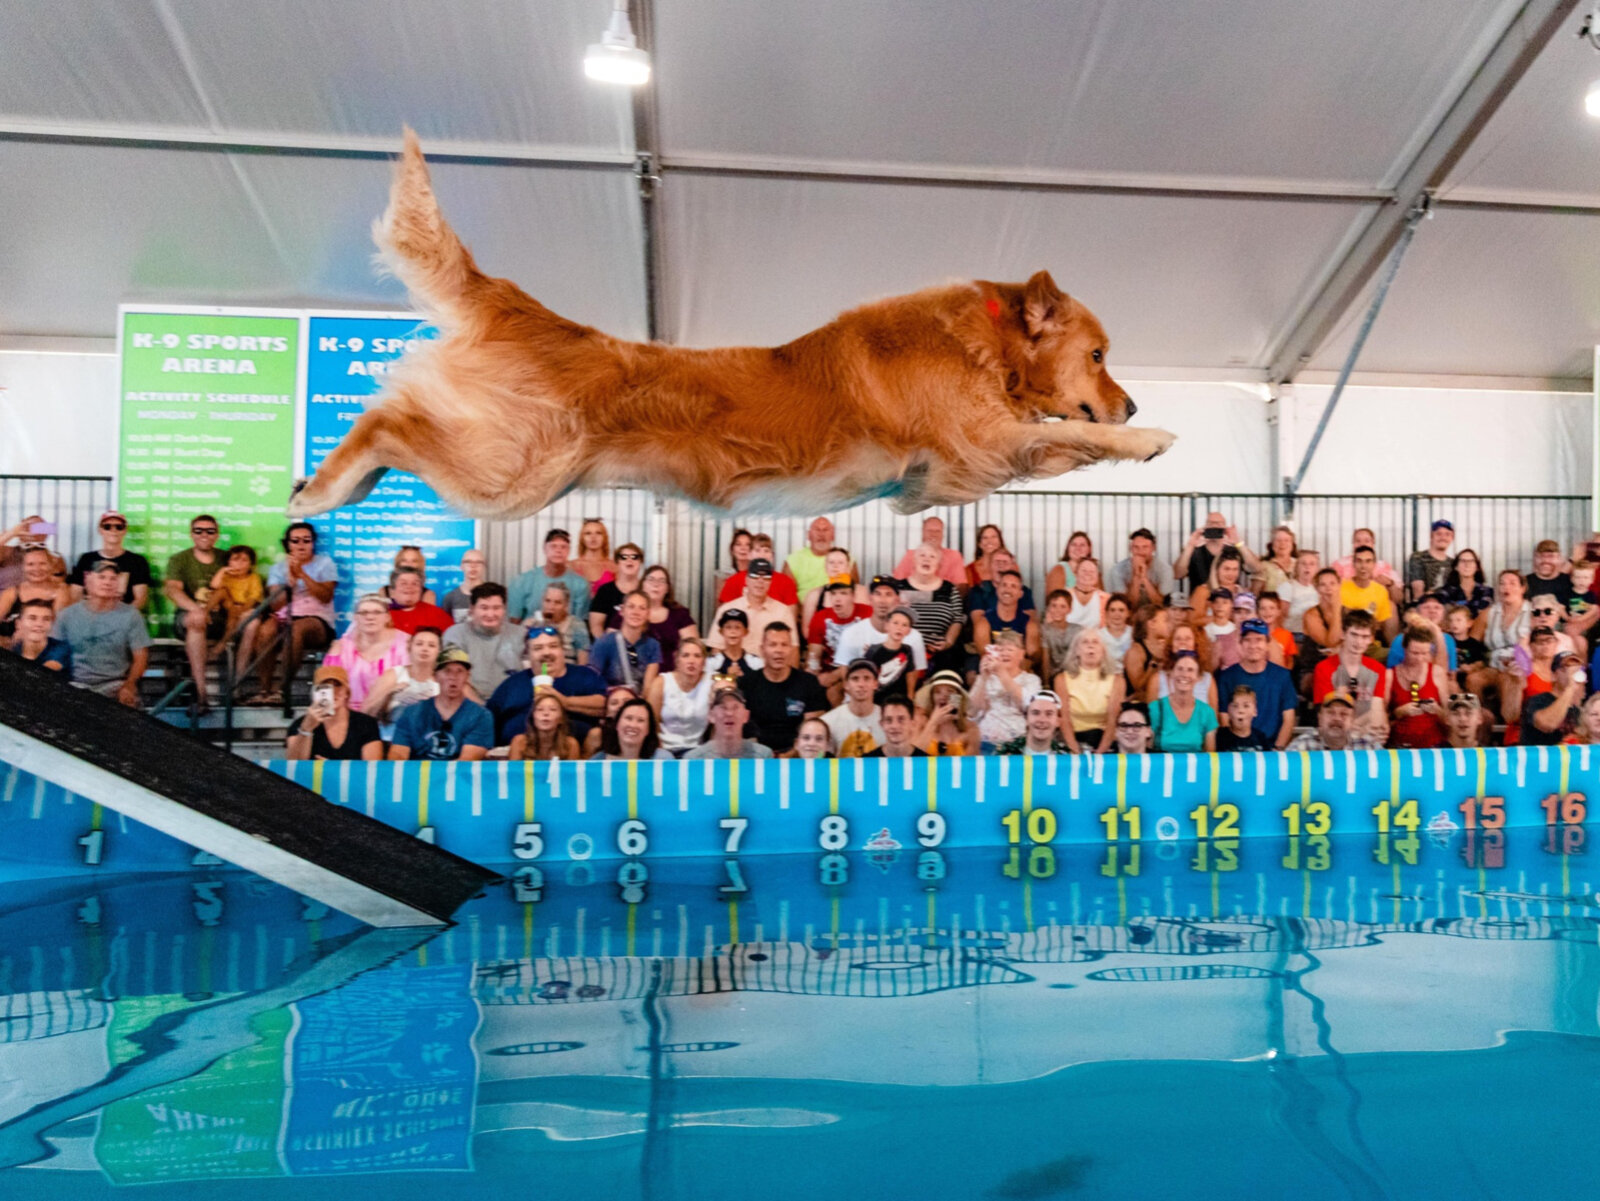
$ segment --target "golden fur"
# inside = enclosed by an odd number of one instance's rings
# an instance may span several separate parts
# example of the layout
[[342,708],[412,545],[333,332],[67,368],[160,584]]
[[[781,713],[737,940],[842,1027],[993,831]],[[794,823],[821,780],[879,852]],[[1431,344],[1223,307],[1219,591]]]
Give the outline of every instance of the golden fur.
[[687,498],[721,511],[814,514],[885,496],[899,512],[974,501],[1013,480],[1056,475],[1104,459],[1148,460],[1172,445],[1170,432],[1124,426],[1135,405],[1104,368],[1107,337],[1093,314],[1040,271],[1025,284],[971,281],[869,303],[782,347],[698,350],[623,341],[556,315],[510,282],[483,275],[438,208],[418,141],[408,129],[387,210],[373,230],[385,259],[441,333],[395,366],[380,397],[293,498],[288,513],[299,518],[362,499],[387,467],[413,471],[465,514],[508,519],[533,514],[573,488],[632,485]]

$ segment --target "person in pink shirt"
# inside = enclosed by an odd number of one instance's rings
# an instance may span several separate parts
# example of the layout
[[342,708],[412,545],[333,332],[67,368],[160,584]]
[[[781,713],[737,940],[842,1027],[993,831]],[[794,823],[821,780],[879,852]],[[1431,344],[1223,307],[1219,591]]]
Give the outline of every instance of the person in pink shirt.
[[[1376,542],[1374,530],[1361,527],[1353,532],[1351,553],[1335,561],[1332,566],[1342,580],[1352,579],[1354,573],[1353,558],[1355,550],[1363,547],[1372,548],[1376,557]],[[1378,557],[1373,576],[1374,580],[1397,596],[1399,586],[1398,577],[1391,565]]]
[[357,601],[350,628],[323,656],[322,667],[341,667],[347,675],[350,708],[360,712],[370,689],[384,673],[394,667],[409,664],[407,637],[392,626],[389,601],[380,594],[371,592]]
[[[967,587],[966,565],[959,551],[944,545],[945,524],[940,517],[927,517],[922,524],[922,539],[920,544],[941,549],[937,573],[941,578],[961,588]],[[894,570],[893,575],[901,579],[909,578],[914,569],[914,557],[917,546],[907,551]]]

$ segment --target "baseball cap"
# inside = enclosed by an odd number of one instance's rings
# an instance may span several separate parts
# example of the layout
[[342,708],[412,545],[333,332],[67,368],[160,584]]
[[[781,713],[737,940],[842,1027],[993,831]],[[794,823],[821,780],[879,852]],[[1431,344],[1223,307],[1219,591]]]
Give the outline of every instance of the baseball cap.
[[749,619],[747,614],[743,609],[731,608],[724,612],[716,622],[719,629],[731,622],[736,621],[742,623],[748,628],[749,624]]
[[1248,619],[1241,623],[1240,628],[1241,636],[1255,634],[1270,638],[1270,628],[1267,623],[1259,619]]
[[313,686],[328,682],[334,682],[349,688],[349,679],[346,671],[342,666],[334,665],[325,665],[317,668],[313,676]]
[[743,693],[739,688],[730,686],[716,689],[708,707],[713,710],[730,698],[731,698],[748,707],[748,703]]
[[1430,528],[1430,532],[1442,529],[1446,529],[1454,532],[1454,527],[1452,522],[1446,519],[1441,518],[1432,522]]
[[104,572],[121,573],[122,569],[114,560],[99,557],[89,568],[89,574]]
[[447,646],[441,651],[436,662],[436,669],[445,667],[452,664],[459,664],[471,667],[471,656],[462,648],[455,646]]
[[760,577],[769,577],[774,574],[772,562],[765,558],[754,558],[749,561],[747,569],[747,576]]
[[1535,548],[1535,553],[1560,553],[1561,549],[1560,544],[1554,540],[1550,539],[1546,539],[1539,542]]
[[1421,599],[1424,600],[1433,600],[1448,608],[1452,602],[1449,594],[1442,589],[1437,589],[1425,594]]
[[906,617],[908,621],[915,625],[915,613],[908,607],[901,605],[894,608],[886,615],[886,619],[896,615],[901,615]]
[[1353,709],[1355,704],[1354,697],[1346,690],[1333,690],[1328,693],[1321,702],[1321,707],[1326,707],[1332,704],[1342,704]]
[[1557,653],[1553,658],[1551,664],[1552,670],[1558,670],[1570,663],[1582,664],[1582,658],[1573,652],[1562,651]]
[[879,665],[869,658],[856,658],[849,663],[846,672],[846,679],[858,671],[866,671],[872,674],[875,679],[879,676]]
[[1233,595],[1234,608],[1255,611],[1257,607],[1257,597],[1249,591],[1239,591]]
[[122,512],[114,510],[107,510],[98,516],[96,524],[102,523],[109,518],[120,520],[126,524],[128,519]]
[[1221,598],[1226,599],[1233,600],[1234,595],[1232,591],[1225,587],[1218,587],[1209,593],[1209,599],[1213,600]]
[[899,593],[902,582],[896,577],[889,575],[876,575],[871,579],[870,589],[875,590],[880,587],[890,588]]
[[557,528],[552,528],[547,533],[543,543],[547,544],[556,540],[572,541],[570,534],[565,529]]

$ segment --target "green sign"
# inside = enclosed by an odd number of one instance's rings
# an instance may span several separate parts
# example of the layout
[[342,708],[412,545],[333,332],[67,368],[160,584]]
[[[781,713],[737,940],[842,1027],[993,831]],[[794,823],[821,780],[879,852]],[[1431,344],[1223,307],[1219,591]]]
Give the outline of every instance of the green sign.
[[[222,1057],[198,1075],[153,1088],[104,1107],[95,1142],[95,1155],[102,1169],[115,1184],[273,1176],[285,1174],[277,1151],[285,1096],[284,1055],[292,1018],[287,1008],[261,1014],[251,1023],[257,1042]],[[143,1032],[161,1015],[192,1007],[183,997],[152,997],[117,1001],[110,1033],[113,1066],[136,1056],[143,1050],[128,1037]]]
[[300,320],[297,316],[268,316],[233,310],[180,312],[122,310],[119,506],[129,519],[128,545],[146,556],[159,576],[169,556],[189,546],[188,527],[191,517],[205,512],[220,521],[219,549],[246,542],[268,563],[286,522],[284,511],[291,493]]

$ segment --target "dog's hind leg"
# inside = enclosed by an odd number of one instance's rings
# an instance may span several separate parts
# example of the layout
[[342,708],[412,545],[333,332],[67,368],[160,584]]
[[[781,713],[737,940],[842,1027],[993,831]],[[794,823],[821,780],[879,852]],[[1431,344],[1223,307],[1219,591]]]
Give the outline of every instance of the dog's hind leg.
[[385,452],[393,449],[386,446],[393,421],[391,415],[381,406],[365,413],[355,422],[350,431],[322,462],[311,479],[297,484],[288,507],[288,515],[294,518],[314,516],[365,499],[382,475],[392,466],[399,466]]

